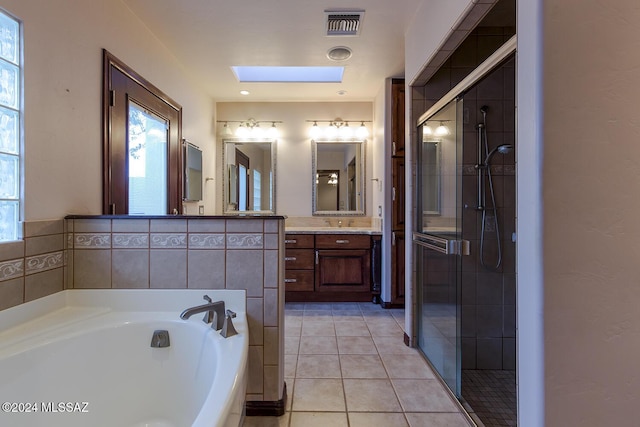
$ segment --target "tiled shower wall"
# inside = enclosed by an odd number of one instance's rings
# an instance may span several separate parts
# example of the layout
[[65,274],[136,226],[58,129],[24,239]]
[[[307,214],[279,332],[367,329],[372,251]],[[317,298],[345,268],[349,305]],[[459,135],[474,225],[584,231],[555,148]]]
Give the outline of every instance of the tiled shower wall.
[[239,217],[227,218],[195,217],[139,218],[71,217],[65,220],[25,223],[25,241],[0,245],[0,310],[68,288],[159,289],[247,289],[247,313],[250,331],[248,401],[277,401],[282,398],[284,383],[284,313],[283,258],[280,254],[284,244],[284,217],[248,218]]

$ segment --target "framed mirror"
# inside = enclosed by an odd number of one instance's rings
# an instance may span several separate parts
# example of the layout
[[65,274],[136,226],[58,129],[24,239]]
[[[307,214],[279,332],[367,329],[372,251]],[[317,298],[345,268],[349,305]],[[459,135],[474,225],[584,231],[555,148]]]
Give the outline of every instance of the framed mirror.
[[365,215],[365,140],[312,140],[312,215]]
[[238,139],[225,139],[223,143],[223,196],[224,206],[223,210],[225,214],[266,213],[275,214],[275,188],[276,140],[270,139],[254,139],[250,140]]

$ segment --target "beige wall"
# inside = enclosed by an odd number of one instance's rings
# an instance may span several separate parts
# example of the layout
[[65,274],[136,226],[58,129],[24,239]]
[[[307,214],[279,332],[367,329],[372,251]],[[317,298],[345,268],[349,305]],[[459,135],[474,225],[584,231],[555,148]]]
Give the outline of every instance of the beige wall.
[[571,0],[560,2],[544,1],[544,105],[544,139],[543,194],[544,200],[545,362],[546,425],[624,426],[637,425],[637,403],[640,398],[640,380],[637,375],[640,356],[640,317],[639,210],[640,158],[638,106],[640,95],[640,30],[640,9],[636,0],[622,0],[614,2],[586,2]]
[[[369,102],[343,102],[339,103],[313,102],[252,103],[220,102],[217,106],[217,120],[246,120],[250,118],[257,120],[271,120],[284,121],[277,126],[280,134],[278,140],[276,166],[276,211],[277,215],[298,216],[311,216],[312,208],[312,161],[311,142],[308,131],[311,124],[305,120],[331,120],[338,118],[345,120],[373,120],[373,104]],[[372,207],[372,189],[371,180],[373,168],[373,149],[383,141],[372,132],[372,123],[367,123],[371,136],[367,139],[366,168],[366,216],[374,215]],[[222,172],[217,177],[218,205],[222,214]],[[217,140],[221,147],[223,136],[219,135]],[[232,124],[234,132],[237,124]],[[350,123],[351,127],[356,123]]]
[[[25,155],[25,217],[27,221],[61,218],[69,213],[90,214],[101,214],[101,51],[104,47],[183,106],[183,136],[204,150],[204,176],[211,176],[215,151],[212,119],[214,114],[213,102],[190,77],[188,73],[120,0],[0,0],[0,6],[24,22],[25,99],[24,103],[25,125],[24,137]],[[205,192],[206,213],[212,213],[214,209],[212,192]]]

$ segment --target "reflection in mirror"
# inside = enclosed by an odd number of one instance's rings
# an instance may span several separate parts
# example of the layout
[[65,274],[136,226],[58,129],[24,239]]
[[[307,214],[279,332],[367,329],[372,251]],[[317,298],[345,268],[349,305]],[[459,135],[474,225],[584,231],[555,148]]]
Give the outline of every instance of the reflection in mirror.
[[440,152],[441,140],[429,137],[424,135],[421,150],[422,169],[423,173],[422,187],[423,215],[440,215],[440,210],[441,197],[440,190],[440,167],[441,157]]
[[313,185],[313,198],[312,215],[365,215],[365,196],[365,140],[318,141],[314,140],[312,146],[313,165],[312,169]]
[[224,201],[224,213],[228,214],[239,213],[275,213],[275,167],[276,141],[269,139],[253,140],[229,139],[223,141],[224,177],[223,193]]
[[183,139],[183,156],[184,162],[183,166],[184,176],[184,182],[183,201],[198,201],[202,200],[202,151],[196,146]]

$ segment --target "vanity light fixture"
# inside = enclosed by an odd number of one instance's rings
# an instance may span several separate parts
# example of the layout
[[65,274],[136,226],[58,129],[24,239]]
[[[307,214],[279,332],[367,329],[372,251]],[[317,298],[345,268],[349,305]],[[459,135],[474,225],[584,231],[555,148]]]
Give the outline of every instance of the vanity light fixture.
[[[230,136],[234,135],[239,138],[256,139],[261,139],[265,138],[275,139],[280,135],[276,124],[283,123],[282,121],[275,121],[271,120],[265,121],[260,120],[260,121],[250,118],[250,119],[241,121],[235,120],[227,120],[217,121],[217,123],[224,123],[221,133],[224,136]],[[229,123],[238,123],[238,126],[234,134],[231,130]],[[268,123],[272,125],[266,130],[259,125],[262,123]]]
[[[350,122],[359,122],[362,124],[356,129],[355,129],[349,125],[349,121],[337,118],[333,120],[307,120],[307,122],[313,123],[309,130],[309,135],[311,139],[343,139],[348,140],[356,138],[361,140],[367,138],[369,135],[369,131],[365,123],[372,122],[369,120],[353,120]],[[327,127],[321,128],[317,123],[328,123]]]

